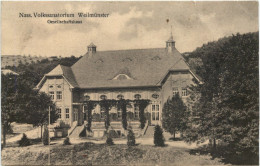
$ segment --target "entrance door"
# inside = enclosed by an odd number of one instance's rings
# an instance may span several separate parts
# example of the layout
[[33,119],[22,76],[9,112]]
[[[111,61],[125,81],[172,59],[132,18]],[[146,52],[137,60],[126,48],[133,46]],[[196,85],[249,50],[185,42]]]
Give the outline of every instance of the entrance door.
[[74,121],[78,121],[78,109],[74,108]]
[[154,125],[159,124],[159,120],[160,119],[159,115],[160,117],[159,112],[159,104],[152,104],[151,115],[151,124]]

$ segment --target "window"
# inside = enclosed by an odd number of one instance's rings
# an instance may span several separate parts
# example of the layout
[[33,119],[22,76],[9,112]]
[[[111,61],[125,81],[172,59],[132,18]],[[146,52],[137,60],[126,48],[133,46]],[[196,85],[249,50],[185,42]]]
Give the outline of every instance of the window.
[[61,88],[61,85],[57,85],[57,88]]
[[158,94],[152,94],[152,98],[156,99],[160,96]]
[[187,96],[187,88],[182,88],[182,96]]
[[179,93],[178,88],[176,87],[174,88],[173,89],[173,94],[174,96]]
[[84,95],[84,101],[89,101],[90,100],[90,96],[86,95],[85,97]]
[[50,95],[52,100],[54,100],[54,92],[52,91],[50,91],[49,94]]
[[99,108],[101,109],[100,112],[101,114],[101,118],[105,118],[105,108],[103,107]]
[[158,121],[159,119],[159,105],[157,104],[153,104],[152,107],[152,120],[154,121]]
[[66,108],[66,119],[70,118],[69,117],[69,108]]
[[61,100],[62,98],[62,92],[61,91],[57,91],[57,100]]
[[134,107],[134,116],[135,118],[139,118],[139,106],[135,104]]
[[117,112],[118,118],[122,118],[122,109],[118,109]]
[[101,95],[100,98],[102,100],[106,100],[107,98],[107,96],[105,95]]
[[61,109],[59,107],[57,110],[58,114],[58,117],[60,120],[62,115],[61,114]]
[[134,97],[137,101],[138,100],[141,98],[141,95],[139,94],[135,94]]
[[124,96],[120,94],[120,95],[117,96],[117,97],[119,100],[124,99]]

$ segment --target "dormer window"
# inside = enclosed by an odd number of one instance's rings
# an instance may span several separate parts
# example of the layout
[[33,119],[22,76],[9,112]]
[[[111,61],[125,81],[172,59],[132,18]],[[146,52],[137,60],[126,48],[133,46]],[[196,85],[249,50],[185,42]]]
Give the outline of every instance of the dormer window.
[[160,60],[162,59],[158,56],[154,56],[151,60]]
[[130,58],[126,58],[121,61],[125,62],[131,62],[133,60]]
[[112,79],[116,80],[114,79],[119,80],[127,80],[131,79],[128,75],[124,74],[118,74],[117,76]]

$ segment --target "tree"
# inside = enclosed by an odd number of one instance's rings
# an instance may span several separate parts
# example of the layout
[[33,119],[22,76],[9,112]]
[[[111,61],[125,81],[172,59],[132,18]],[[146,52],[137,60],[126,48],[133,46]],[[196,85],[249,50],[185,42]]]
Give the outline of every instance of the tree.
[[134,146],[135,144],[135,136],[130,126],[128,130],[127,141],[127,145],[130,146]]
[[30,145],[30,141],[27,137],[27,135],[23,133],[23,138],[22,136],[21,140],[18,141],[19,146],[29,146]]
[[6,136],[7,130],[8,130],[11,123],[14,122],[20,121],[24,118],[26,114],[24,109],[22,109],[26,104],[26,102],[24,102],[28,99],[26,97],[31,90],[21,82],[23,81],[21,80],[17,76],[9,74],[7,75],[3,75],[2,73],[1,78],[2,76],[1,93],[1,117],[2,125],[3,143],[3,147],[5,146],[6,142]]
[[90,131],[91,131],[92,117],[93,119],[92,114],[92,110],[96,107],[97,101],[83,101],[85,102],[85,106],[87,113],[87,122],[88,120],[87,126],[87,130]]
[[[58,118],[58,115],[55,104],[52,101],[50,96],[45,93],[36,91],[30,91],[32,92],[28,95],[27,100],[28,100],[25,108],[22,108],[28,112],[27,114],[22,121],[23,122],[25,122],[34,126],[40,126],[41,128],[41,139],[42,137],[42,130],[43,126],[48,124],[49,122],[49,116],[50,118],[50,124],[55,123]],[[49,115],[50,112],[50,116]]]
[[240,156],[248,156],[258,158],[259,116],[259,98],[258,55],[259,48],[258,39],[258,33],[249,33],[242,35],[238,34],[204,46],[191,53],[191,56],[200,56],[202,60],[203,64],[200,68],[202,78],[204,83],[202,85],[198,85],[195,91],[200,93],[200,98],[194,107],[198,118],[194,119],[194,125],[190,130],[198,134],[196,135],[187,135],[187,139],[195,141],[202,141],[209,138],[213,140],[214,149],[216,150],[217,140],[227,143],[230,151]]
[[156,125],[154,129],[154,142],[155,146],[162,146],[160,147],[165,146],[165,142],[164,144],[165,140],[163,135],[163,131],[162,128],[158,125]]
[[48,112],[47,110],[49,106],[52,106],[51,117],[51,123],[55,122],[58,117],[55,110],[55,106],[48,95],[39,92],[34,90],[29,86],[29,82],[23,77],[11,75],[2,75],[1,98],[2,102],[1,107],[2,111],[1,113],[3,141],[3,147],[6,143],[6,133],[9,127],[12,122],[28,123],[37,126],[40,124],[44,124],[48,119]]
[[122,99],[121,98],[118,102],[117,106],[118,108],[116,109],[120,110],[121,108],[122,114],[122,125],[125,130],[127,129],[127,107],[126,109],[127,105],[128,103],[129,105],[129,101]]
[[145,126],[146,120],[148,119],[146,119],[144,111],[146,107],[150,104],[150,100],[140,99],[136,99],[135,101],[134,99],[134,103],[139,107],[139,115],[140,127],[142,130]]
[[69,137],[66,137],[63,143],[63,145],[71,145],[71,143]]
[[175,133],[179,131],[183,131],[186,125],[186,116],[187,118],[186,111],[186,107],[179,95],[179,94],[174,95],[171,100],[169,98],[167,101],[164,105],[162,112],[162,125],[165,130],[171,133],[174,137],[175,139]]
[[44,129],[42,141],[43,143],[43,145],[49,145],[49,131],[47,125],[46,125]]
[[106,140],[106,144],[110,146],[113,145],[114,145],[113,139],[112,138],[108,136]]

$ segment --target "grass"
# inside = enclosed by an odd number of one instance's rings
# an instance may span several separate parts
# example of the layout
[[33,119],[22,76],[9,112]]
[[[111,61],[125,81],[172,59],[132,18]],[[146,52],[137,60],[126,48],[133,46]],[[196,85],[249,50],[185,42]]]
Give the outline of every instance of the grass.
[[227,164],[238,165],[259,165],[259,156],[256,156],[256,155],[249,152],[245,152],[241,154],[238,154],[231,150],[228,146],[222,145],[218,145],[215,151],[212,147],[205,145],[200,147],[199,148],[190,150],[190,154],[195,155],[193,154],[207,155],[211,155],[213,159],[214,158],[218,158],[222,160],[220,161]]
[[[108,146],[104,144],[96,144],[87,142],[78,144],[65,146],[63,145],[52,145],[50,150],[51,158],[51,164],[54,165],[145,165],[157,165],[155,164],[164,165],[222,165],[224,164],[217,159],[218,158],[212,159],[210,155],[194,155],[189,153],[190,149],[171,147],[172,146],[162,147],[157,147],[150,145],[140,145],[132,147],[128,147],[127,145],[117,144],[112,146]],[[2,165],[42,165],[48,163],[48,158],[49,150],[48,146],[44,146],[39,144],[27,147],[14,147],[6,148],[2,150]]]

